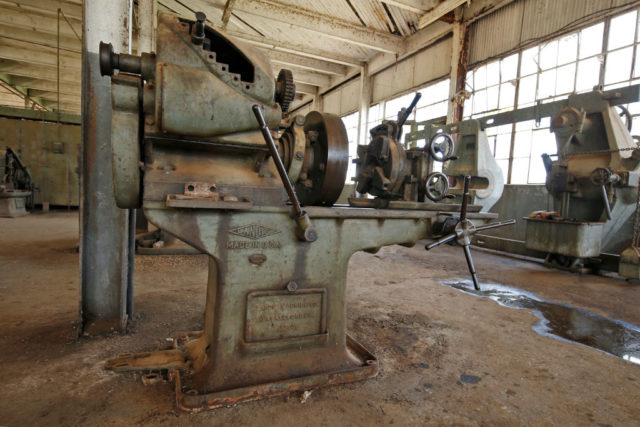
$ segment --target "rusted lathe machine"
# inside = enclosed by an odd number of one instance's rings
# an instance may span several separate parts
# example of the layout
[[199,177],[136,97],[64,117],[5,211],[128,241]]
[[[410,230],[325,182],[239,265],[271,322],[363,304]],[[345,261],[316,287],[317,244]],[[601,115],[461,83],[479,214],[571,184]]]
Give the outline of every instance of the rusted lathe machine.
[[112,143],[115,195],[120,208],[143,208],[148,220],[210,256],[204,331],[176,338],[174,349],[119,358],[107,363],[114,370],[170,371],[175,376],[178,407],[193,412],[271,395],[364,379],[377,375],[378,364],[374,356],[345,333],[345,295],[347,263],[353,253],[360,250],[375,251],[382,246],[395,244],[412,245],[419,239],[434,236],[433,228],[449,219],[447,231],[456,232],[462,244],[474,230],[472,220],[480,223],[496,216],[479,212],[480,206],[465,205],[462,221],[451,221],[460,205],[416,202],[426,182],[428,152],[399,153],[387,150],[399,138],[397,121],[389,122],[375,135],[383,140],[369,160],[404,184],[405,191],[395,192],[383,201],[404,201],[397,210],[333,206],[344,187],[348,158],[346,130],[338,116],[318,112],[282,119],[295,94],[291,73],[283,70],[275,80],[268,60],[262,54],[206,26],[204,14],[197,13],[195,22],[163,14],[158,20],[157,52],[134,56],[114,53],[110,45],[101,45],[101,73],[112,76]]

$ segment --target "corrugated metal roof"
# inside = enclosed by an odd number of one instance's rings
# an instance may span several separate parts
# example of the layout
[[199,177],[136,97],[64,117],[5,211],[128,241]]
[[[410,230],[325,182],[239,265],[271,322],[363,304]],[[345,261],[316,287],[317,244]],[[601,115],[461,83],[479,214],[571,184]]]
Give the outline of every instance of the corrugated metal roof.
[[525,44],[588,21],[615,7],[630,4],[628,0],[518,0],[472,24],[471,30],[470,63],[474,64],[515,49],[520,45]]

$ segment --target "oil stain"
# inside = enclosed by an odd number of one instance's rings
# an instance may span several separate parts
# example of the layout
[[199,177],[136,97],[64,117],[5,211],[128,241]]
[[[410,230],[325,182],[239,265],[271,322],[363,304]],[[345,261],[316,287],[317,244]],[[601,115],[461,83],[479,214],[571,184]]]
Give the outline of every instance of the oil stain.
[[640,327],[623,321],[608,318],[586,310],[565,304],[542,300],[532,293],[517,288],[494,284],[482,284],[480,292],[475,290],[471,281],[443,282],[442,283],[471,295],[479,297],[490,298],[505,307],[529,310],[541,320],[531,328],[541,335],[565,341],[581,344],[621,358],[632,363],[640,364]]

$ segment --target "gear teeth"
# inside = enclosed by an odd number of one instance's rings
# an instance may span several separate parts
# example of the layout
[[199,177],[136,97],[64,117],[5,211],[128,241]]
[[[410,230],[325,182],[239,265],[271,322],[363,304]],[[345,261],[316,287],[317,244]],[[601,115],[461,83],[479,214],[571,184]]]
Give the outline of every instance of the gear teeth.
[[286,112],[293,101],[295,97],[296,89],[293,79],[292,71],[285,69],[281,69],[278,75],[276,82],[276,95],[275,99],[280,105],[283,112]]

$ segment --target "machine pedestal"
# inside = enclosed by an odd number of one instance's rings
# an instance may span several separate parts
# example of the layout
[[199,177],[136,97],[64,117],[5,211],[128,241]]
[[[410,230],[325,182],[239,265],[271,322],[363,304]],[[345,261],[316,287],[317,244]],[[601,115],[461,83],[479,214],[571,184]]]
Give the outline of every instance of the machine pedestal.
[[619,267],[619,274],[624,277],[630,279],[640,279],[640,250],[634,247],[630,247],[625,249],[620,256]]
[[347,350],[352,357],[357,360],[357,365],[327,372],[297,377],[271,382],[208,393],[198,393],[197,390],[184,387],[179,369],[175,373],[175,382],[176,404],[179,409],[189,412],[196,412],[234,405],[239,403],[287,394],[291,392],[310,390],[319,387],[349,383],[376,377],[378,373],[378,362],[374,355],[347,334]]
[[31,195],[31,191],[6,190],[0,193],[0,217],[18,217],[27,215],[28,213],[26,209],[26,199]]

